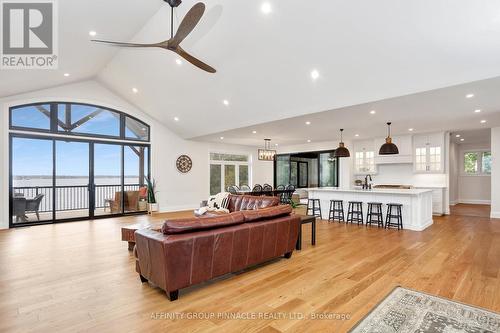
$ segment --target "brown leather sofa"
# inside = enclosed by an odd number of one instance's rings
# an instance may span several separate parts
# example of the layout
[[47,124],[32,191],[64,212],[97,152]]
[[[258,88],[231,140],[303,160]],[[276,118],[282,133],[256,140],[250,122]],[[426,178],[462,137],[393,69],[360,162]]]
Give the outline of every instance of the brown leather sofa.
[[240,271],[248,267],[282,256],[290,258],[297,242],[301,217],[291,214],[292,208],[288,205],[279,205],[279,198],[230,195],[229,214],[223,215],[170,220],[165,221],[161,231],[146,229],[135,231],[136,246],[135,250],[137,259],[136,268],[142,282],[149,281],[166,291],[171,301],[178,299],[178,290],[215,278],[228,273]]

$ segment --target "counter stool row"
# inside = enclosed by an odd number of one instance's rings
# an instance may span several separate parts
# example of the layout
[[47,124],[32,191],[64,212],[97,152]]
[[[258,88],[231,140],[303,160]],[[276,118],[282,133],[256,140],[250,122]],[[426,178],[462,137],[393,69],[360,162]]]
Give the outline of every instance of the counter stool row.
[[[375,224],[379,227],[383,227],[387,228],[394,227],[398,229],[403,229],[402,212],[402,204],[392,203],[387,204],[387,211],[385,224],[384,226],[383,209],[383,204],[378,202],[367,202],[368,208],[366,219],[366,226]],[[349,201],[348,206],[347,221],[344,216],[343,200],[330,200],[329,221],[337,220],[339,222],[355,223],[364,225],[363,202],[357,201]],[[320,211],[320,204],[318,199],[308,199],[311,200],[317,200],[311,206],[313,211],[318,206]],[[321,217],[321,213],[317,216]],[[309,208],[308,210],[308,216],[309,214]]]

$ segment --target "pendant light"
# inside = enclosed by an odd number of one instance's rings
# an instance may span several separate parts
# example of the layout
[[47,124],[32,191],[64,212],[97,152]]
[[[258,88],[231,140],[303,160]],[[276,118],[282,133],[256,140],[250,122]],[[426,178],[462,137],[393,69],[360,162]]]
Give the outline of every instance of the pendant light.
[[343,140],[343,133],[344,129],[340,129],[341,139],[339,145],[339,147],[335,150],[334,155],[334,156],[339,158],[342,157],[350,157],[350,153],[348,149],[346,148],[344,143]]
[[276,150],[272,150],[271,147],[271,139],[264,139],[265,143],[264,149],[259,149],[258,152],[258,158],[259,160],[268,161],[274,161],[275,159],[276,154]]
[[390,127],[392,123],[388,121],[387,126],[388,124],[388,136],[386,139],[386,143],[385,143],[381,146],[379,151],[379,155],[390,155],[399,154],[399,152],[398,148],[392,141],[391,135],[391,131]]

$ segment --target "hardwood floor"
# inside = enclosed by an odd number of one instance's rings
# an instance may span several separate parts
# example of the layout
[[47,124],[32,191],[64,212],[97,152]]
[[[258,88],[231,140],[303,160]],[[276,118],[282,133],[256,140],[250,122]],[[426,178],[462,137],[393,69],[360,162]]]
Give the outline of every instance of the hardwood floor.
[[[120,241],[120,227],[150,218],[141,216],[31,227],[0,232],[0,332],[7,332],[166,332],[344,332],[354,325],[394,287],[400,285],[500,312],[500,221],[482,217],[452,216],[436,218],[433,226],[422,232],[386,230],[319,221],[315,248],[310,245],[310,225],[304,226],[304,242],[302,251],[295,252],[290,260],[280,259],[239,274],[230,275],[208,283],[181,291],[179,300],[171,303],[160,290],[147,284],[141,284],[135,270],[133,257],[125,242]],[[336,312],[349,314],[350,320],[277,319],[227,320],[218,318],[165,320],[166,313],[293,313],[300,314]],[[166,215],[157,215],[153,218],[160,221]],[[183,216],[187,213],[178,213],[174,216]]]
[[452,215],[467,216],[483,217],[486,218],[490,217],[491,207],[490,205],[468,204],[456,204],[458,205],[450,206],[450,212]]

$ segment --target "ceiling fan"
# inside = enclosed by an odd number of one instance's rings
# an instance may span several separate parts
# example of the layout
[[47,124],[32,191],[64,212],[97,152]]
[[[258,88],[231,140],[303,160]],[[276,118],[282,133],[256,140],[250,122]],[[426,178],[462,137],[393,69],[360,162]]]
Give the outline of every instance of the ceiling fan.
[[174,36],[174,32],[173,20],[174,16],[174,7],[178,7],[182,2],[182,0],[163,0],[171,6],[171,38],[162,42],[149,44],[131,43],[109,41],[103,40],[91,40],[95,42],[124,47],[156,47],[166,49],[174,52],[195,66],[210,73],[214,73],[217,71],[212,67],[191,55],[181,48],[180,44],[194,29],[201,19],[205,11],[205,4],[200,2],[195,4],[188,12],[180,24]]

